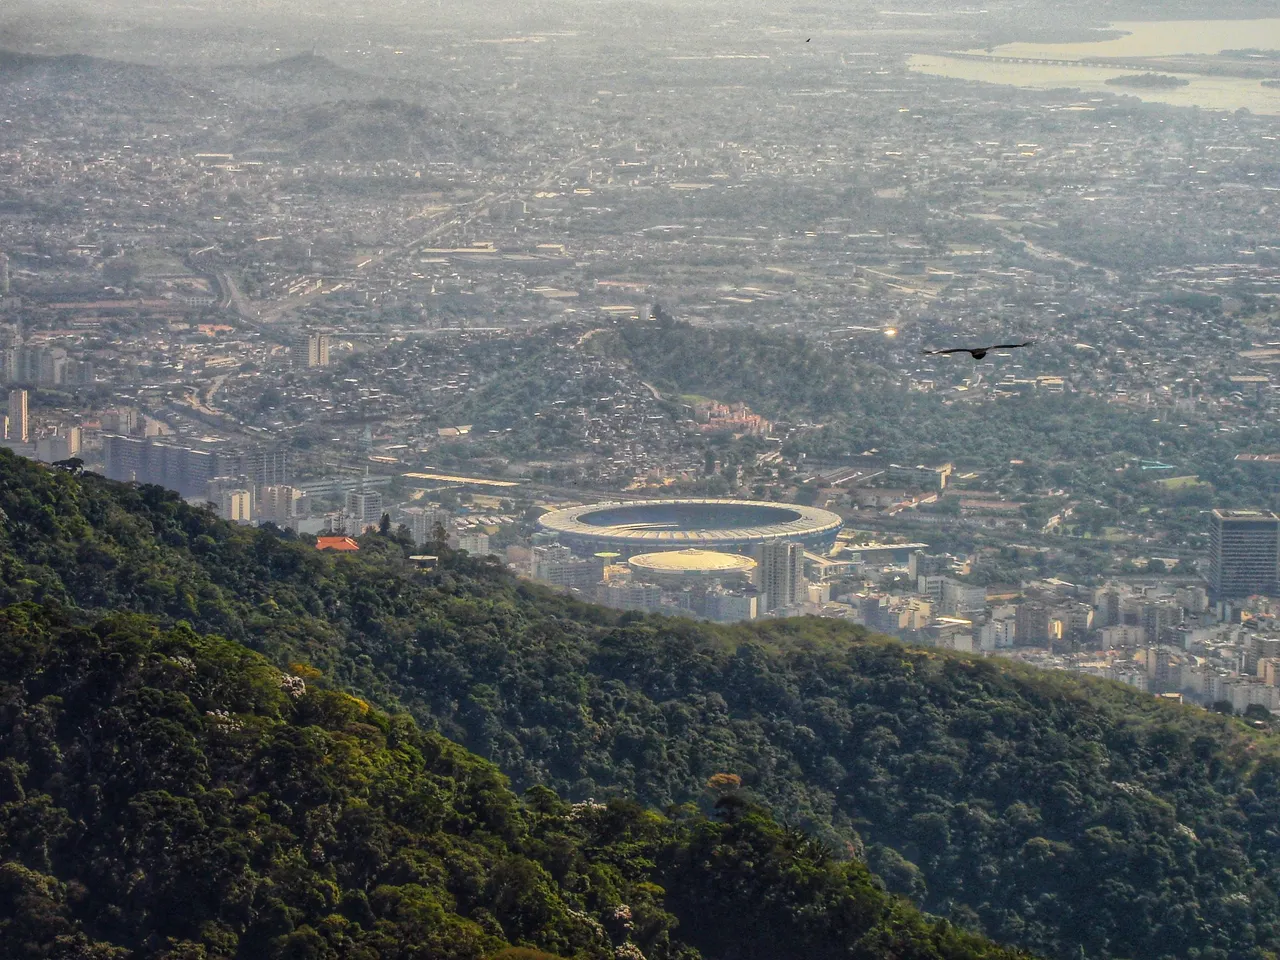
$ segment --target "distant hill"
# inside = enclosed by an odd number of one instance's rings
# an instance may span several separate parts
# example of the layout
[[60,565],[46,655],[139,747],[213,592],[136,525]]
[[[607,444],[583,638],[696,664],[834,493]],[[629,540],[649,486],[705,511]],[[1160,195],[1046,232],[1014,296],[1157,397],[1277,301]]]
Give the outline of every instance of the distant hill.
[[340,65],[325,56],[308,52],[259,64],[234,64],[216,68],[208,74],[211,85],[248,105],[266,107],[288,104],[296,105],[346,101],[368,101],[384,98],[440,101],[446,108],[452,100],[440,85],[425,82],[417,83],[368,75]]
[[176,124],[185,140],[191,110],[196,104],[226,113],[229,101],[233,107],[229,123],[219,130],[217,148],[248,151],[260,148],[308,161],[464,161],[503,149],[506,135],[500,128],[477,129],[460,120],[452,96],[443,87],[368,76],[340,66],[322,56],[304,54],[258,65],[216,68],[180,78],[161,68],[80,55],[46,56],[0,51],[0,108],[29,126],[48,122],[49,117],[74,123],[79,112],[91,112]]
[[313,53],[301,53],[245,69],[245,72],[272,78],[312,78],[319,77],[324,78],[341,76],[356,79],[369,79],[353,71],[340,67],[326,57]]
[[123,137],[140,123],[172,130],[170,144],[177,149],[207,148],[206,135],[192,127],[192,112],[208,114],[220,109],[217,96],[199,82],[180,79],[157,67],[77,54],[46,56],[0,51],[0,147],[11,148],[27,142],[33,137],[82,137],[86,129]]
[[377,79],[340,66],[324,56],[311,53],[304,53],[256,65],[223,67],[216,72],[218,80],[229,84],[238,97],[254,101],[254,94],[290,97],[309,102],[375,95],[382,83]]
[[[405,558],[415,547],[392,536],[366,534],[358,554],[336,557],[274,532],[233,527],[163,491],[52,471],[0,450],[0,604],[36,602],[72,619],[125,609],[248,644],[288,670],[386,705],[407,708],[419,721],[494,762],[520,787],[546,785],[568,800],[620,796],[654,807],[709,801],[708,784],[741,783],[741,799],[760,802],[841,856],[860,855],[889,885],[956,923],[1056,958],[1268,957],[1280,947],[1280,742],[1235,720],[1168,703],[1116,684],[911,648],[831,620],[799,619],[730,628],[621,613],[584,605],[513,579],[500,565],[433,547],[443,558],[436,573],[415,574]],[[84,724],[50,722],[65,755]]]
[[22,85],[21,95],[47,98],[58,97],[75,103],[93,99],[106,108],[117,109],[174,110],[181,96],[186,109],[190,110],[190,95],[197,95],[202,99],[208,92],[176,79],[163,70],[155,67],[77,54],[47,56],[0,50],[0,96],[5,93],[4,87]]

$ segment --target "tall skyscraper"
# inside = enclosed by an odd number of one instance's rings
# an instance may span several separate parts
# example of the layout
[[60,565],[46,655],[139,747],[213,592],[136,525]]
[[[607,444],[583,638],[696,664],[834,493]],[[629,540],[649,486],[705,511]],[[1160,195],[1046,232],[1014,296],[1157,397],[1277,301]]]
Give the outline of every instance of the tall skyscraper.
[[1270,511],[1236,510],[1213,510],[1210,547],[1211,562],[1210,581],[1211,592],[1216,600],[1245,597],[1255,594],[1276,595],[1280,562],[1280,516]]
[[8,402],[8,424],[7,439],[18,442],[25,443],[29,442],[30,436],[30,430],[28,414],[28,391],[21,389],[15,389],[9,391]]
[[774,541],[758,545],[753,555],[757,562],[756,581],[763,595],[762,610],[768,612],[803,602],[807,599],[806,584],[804,573],[804,551],[802,543],[786,541]]

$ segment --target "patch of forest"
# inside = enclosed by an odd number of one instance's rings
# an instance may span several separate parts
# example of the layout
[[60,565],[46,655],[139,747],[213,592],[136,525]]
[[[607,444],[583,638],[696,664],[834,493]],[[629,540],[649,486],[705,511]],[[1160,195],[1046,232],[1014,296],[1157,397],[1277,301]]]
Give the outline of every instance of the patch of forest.
[[778,958],[1009,958],[1019,955],[920,915],[906,900],[888,895],[861,863],[836,861],[820,844],[776,824],[726,786],[714,820],[684,809],[667,818],[627,802],[566,804],[543,787],[516,798],[497,769],[402,715],[390,716],[345,693],[316,687],[279,671],[241,645],[133,615],[116,615],[74,625],[31,604],[0,609],[0,955],[15,960],[44,958],[206,960],[371,958],[657,960],[766,956]]
[[955,923],[1053,957],[1263,957],[1280,947],[1280,752],[1275,739],[1232,719],[1167,703],[1118,685],[905,646],[833,621],[801,618],[732,628],[603,610],[516,580],[497,564],[438,549],[442,567],[429,575],[413,571],[406,559],[414,546],[393,531],[366,534],[356,555],[334,556],[272,529],[234,527],[156,487],[134,487],[48,469],[0,451],[0,604],[29,602],[79,618],[101,610],[129,610],[248,645],[291,672],[398,710],[493,762],[521,789],[543,785],[570,800],[618,797],[657,809],[707,801],[707,784],[720,774],[737,779],[741,795],[844,857],[864,858],[887,884]]

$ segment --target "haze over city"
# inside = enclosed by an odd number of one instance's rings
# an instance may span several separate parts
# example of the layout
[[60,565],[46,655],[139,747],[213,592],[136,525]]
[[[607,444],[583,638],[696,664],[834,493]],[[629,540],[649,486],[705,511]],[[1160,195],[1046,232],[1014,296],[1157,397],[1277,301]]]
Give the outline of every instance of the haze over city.
[[[880,876],[880,886],[972,933],[1042,956],[1255,958],[1276,949],[1265,863],[1168,937],[1114,923],[1095,938],[1027,885],[1010,901],[961,871],[929,854],[970,814],[920,797],[909,814],[852,786],[854,761],[807,759],[798,743],[823,724],[772,709],[798,767],[711,750],[678,785],[618,774],[624,763],[550,753],[557,723],[525,723],[500,680],[429,673],[423,622],[472,623],[441,596],[501,597],[539,622],[488,629],[504,651],[524,636],[593,638],[595,629],[708,630],[706,650],[761,648],[842,650],[887,635],[927,663],[991,666],[1024,683],[1077,683],[1140,707],[1270,744],[1280,703],[1280,20],[1265,2],[794,2],[303,3],[285,0],[107,3],[15,2],[0,10],[0,339],[5,457],[16,490],[47,479],[49,503],[0,502],[1,543],[73,535],[61,483],[118,501],[83,521],[132,551],[137,536],[206,559],[223,540],[298,553],[266,570],[315,573],[232,614],[209,584],[126,589],[64,584],[53,560],[13,559],[3,602],[138,613],[242,642],[285,672],[280,689],[300,703],[307,683],[397,711],[477,752],[519,786],[553,789],[589,820],[607,793],[654,807],[757,803]],[[681,957],[668,924],[641,944],[641,923],[579,891],[564,900],[603,930],[594,947],[459,909],[480,933],[468,957],[498,956],[497,945],[639,960]],[[366,597],[298,599],[356,568],[427,591],[423,607],[382,597],[396,627],[371,614],[308,647],[308,627],[379,607]],[[982,816],[1005,816],[1026,862],[1074,857],[1106,816],[1021,836],[1033,818],[987,796]],[[289,956],[299,919],[269,934],[247,923],[234,951],[204,933],[199,954],[119,939],[137,957]],[[1105,783],[1165,797],[1119,759]],[[150,519],[126,536],[113,516],[164,505],[173,522]],[[662,736],[649,718],[644,763],[661,768]],[[1174,799],[1161,842],[1189,829]],[[372,911],[326,894],[351,925]],[[365,955],[325,928],[333,957]],[[730,703],[709,679],[698,711]],[[112,546],[82,561],[127,568]],[[66,906],[84,930],[113,930]],[[567,706],[566,731],[592,711]]]

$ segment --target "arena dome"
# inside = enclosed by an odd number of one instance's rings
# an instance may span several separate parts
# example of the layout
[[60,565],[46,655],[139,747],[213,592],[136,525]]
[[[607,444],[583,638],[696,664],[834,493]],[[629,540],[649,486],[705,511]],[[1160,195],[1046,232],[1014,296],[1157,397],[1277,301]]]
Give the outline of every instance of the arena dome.
[[656,583],[689,582],[714,579],[733,580],[747,580],[756,566],[755,560],[742,555],[690,548],[681,550],[634,555],[627,563],[637,578]]

